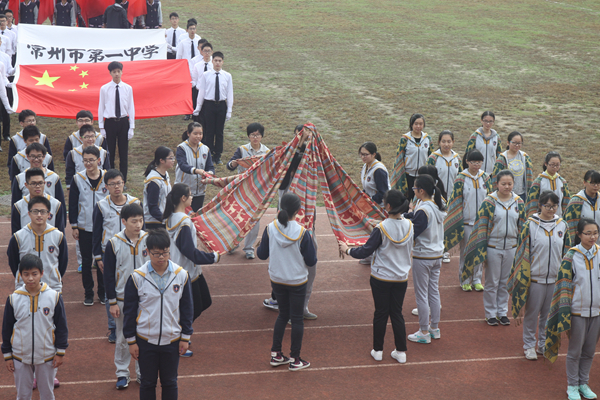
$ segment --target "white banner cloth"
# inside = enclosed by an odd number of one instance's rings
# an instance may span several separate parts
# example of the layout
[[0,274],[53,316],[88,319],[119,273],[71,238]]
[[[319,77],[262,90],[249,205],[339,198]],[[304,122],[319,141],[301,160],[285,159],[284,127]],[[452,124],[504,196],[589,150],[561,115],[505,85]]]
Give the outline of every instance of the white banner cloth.
[[17,64],[25,65],[38,64],[75,64],[120,61],[151,60],[166,60],[167,46],[164,29],[109,29],[87,28],[24,24],[19,24],[17,51]]

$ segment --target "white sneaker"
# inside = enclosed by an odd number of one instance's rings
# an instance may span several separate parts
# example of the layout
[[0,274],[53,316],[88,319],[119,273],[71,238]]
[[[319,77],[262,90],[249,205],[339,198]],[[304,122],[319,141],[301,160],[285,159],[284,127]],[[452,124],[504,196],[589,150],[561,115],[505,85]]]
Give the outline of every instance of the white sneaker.
[[445,263],[450,263],[451,259],[450,258],[449,252],[448,254],[447,252],[443,254],[442,262]]
[[423,334],[419,329],[416,333],[408,335],[407,339],[413,342],[427,344],[431,343],[431,336],[428,332],[428,334]]
[[526,349],[524,352],[526,359],[531,360],[537,360],[537,354],[535,350],[535,348],[528,348],[530,349]]
[[381,351],[375,351],[373,348],[371,351],[371,356],[377,361],[382,361],[382,356],[383,352]]
[[418,312],[418,308],[414,308],[411,313],[413,313],[411,314],[417,316],[419,315]]
[[391,352],[391,357],[395,359],[400,363],[406,363],[406,353],[395,350]]
[[436,340],[441,338],[441,333],[439,328],[435,329],[432,329],[430,326],[429,331],[430,336],[432,339],[436,339]]

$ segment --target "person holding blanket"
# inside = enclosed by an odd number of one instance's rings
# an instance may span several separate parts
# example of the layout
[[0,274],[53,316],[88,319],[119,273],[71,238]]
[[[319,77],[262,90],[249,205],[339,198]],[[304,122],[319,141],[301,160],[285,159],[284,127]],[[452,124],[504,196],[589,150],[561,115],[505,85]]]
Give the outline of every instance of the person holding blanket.
[[467,145],[465,153],[469,152],[476,149],[482,153],[484,157],[484,161],[481,169],[488,174],[492,174],[497,158],[502,151],[500,138],[496,131],[492,127],[495,122],[495,114],[491,111],[485,111],[481,116],[482,126],[479,128],[471,135]]
[[414,194],[411,188],[413,186],[419,167],[427,163],[427,158],[432,154],[431,143],[431,139],[428,134],[422,131],[425,127],[425,120],[422,114],[415,113],[411,117],[409,123],[410,131],[402,136],[397,149],[397,156],[394,165],[390,181],[391,187],[402,191],[409,200],[412,200]]
[[512,310],[513,318],[517,319],[524,309],[523,336],[525,357],[529,360],[536,360],[536,330],[539,326],[538,354],[543,354],[546,336],[545,326],[554,290],[554,286],[562,258],[565,251],[565,244],[567,225],[565,221],[554,213],[560,207],[558,196],[551,191],[544,191],[539,199],[540,210],[527,220],[524,224],[519,235],[516,255],[508,285],[509,291],[512,295]]
[[461,156],[452,149],[454,142],[454,135],[450,130],[445,130],[440,133],[438,141],[439,148],[430,155],[427,161],[428,165],[435,166],[438,172],[438,176],[444,187],[446,194],[451,192],[454,180],[461,170]]
[[599,235],[598,222],[588,218],[583,218],[577,223],[575,245],[565,255],[559,269],[546,328],[545,357],[552,362],[556,361],[561,343],[561,335],[566,333],[569,337],[566,364],[567,379],[568,383],[567,392],[569,400],[596,399],[597,395],[590,389],[588,382],[596,347],[600,334],[600,247],[596,242]]
[[527,193],[533,182],[533,165],[529,156],[524,152],[520,150],[523,144],[523,135],[517,131],[509,133],[507,150],[498,156],[492,175],[492,183],[495,188],[496,182],[496,175],[501,171],[507,169],[513,173],[515,180],[513,191],[525,202],[527,199]]
[[[569,202],[564,214],[564,218],[569,227],[568,234],[568,240],[567,245],[572,246],[575,241],[575,230],[580,219],[585,218],[590,218],[600,225],[600,213],[598,201],[599,197],[600,181],[600,173],[594,170],[588,170],[584,176],[584,189],[573,195]],[[596,243],[600,244],[600,238],[598,238]]]
[[549,190],[555,193],[559,199],[559,206],[556,211],[557,216],[562,216],[566,210],[571,197],[566,180],[558,174],[562,160],[559,152],[551,151],[546,155],[543,167],[543,171],[533,182],[528,193],[526,208],[528,217],[534,214],[538,209],[538,201],[541,192]]
[[467,244],[477,218],[477,213],[483,201],[492,190],[490,176],[482,170],[483,156],[481,152],[475,149],[466,154],[463,161],[463,171],[457,175],[449,199],[447,216],[444,222],[444,241],[445,251],[449,251],[458,244],[460,244],[459,273],[459,281],[463,291],[483,291],[484,287],[481,282],[483,272],[481,263],[476,265],[472,276],[466,281],[461,280],[461,271],[464,267]]
[[508,293],[506,287],[513,262],[517,245],[517,238],[524,221],[525,212],[523,200],[512,191],[514,183],[514,176],[510,170],[504,170],[497,174],[498,190],[487,196],[478,211],[477,220],[469,239],[465,252],[465,262],[461,270],[461,281],[465,282],[473,277],[475,266],[487,261],[485,271],[485,288],[483,298],[486,320],[489,326],[510,325],[510,321],[507,316],[508,310]]
[[391,320],[395,343],[395,349],[390,355],[400,363],[405,363],[407,347],[405,323],[402,313],[402,309],[407,287],[408,275],[411,268],[411,259],[414,231],[412,222],[401,215],[408,210],[409,202],[399,190],[389,190],[384,197],[384,208],[388,213],[388,217],[374,228],[365,245],[350,249],[344,242],[339,242],[340,251],[355,258],[363,259],[374,254],[374,261],[371,268],[370,284],[375,307],[373,322],[373,348],[370,355],[377,361],[382,361],[384,340],[388,318]]
[[[317,257],[311,234],[294,220],[301,206],[301,200],[296,194],[289,192],[282,196],[279,206],[280,210],[275,221],[271,222],[265,229],[257,253],[258,258],[262,260],[269,258],[269,272],[272,289],[277,298],[279,314],[274,327],[270,366],[276,366],[288,364],[290,371],[296,371],[310,366],[309,362],[300,358],[304,327],[303,316],[304,306],[308,276],[308,269],[317,263]],[[291,320],[292,327],[290,359],[282,354],[282,341],[287,323]]]

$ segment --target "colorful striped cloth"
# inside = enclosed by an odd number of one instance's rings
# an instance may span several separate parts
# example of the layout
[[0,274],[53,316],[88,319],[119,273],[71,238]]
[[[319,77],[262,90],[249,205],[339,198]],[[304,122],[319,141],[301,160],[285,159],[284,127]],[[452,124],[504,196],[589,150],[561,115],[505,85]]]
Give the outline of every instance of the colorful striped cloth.
[[[192,219],[196,227],[198,236],[201,242],[208,250],[223,253],[236,247],[260,219],[273,200],[281,182],[288,169],[305,130],[309,130],[312,134],[306,141],[306,149],[288,190],[300,196],[302,204],[296,220],[307,229],[312,230],[315,222],[317,192],[320,187],[323,196],[328,217],[336,238],[351,246],[364,244],[377,223],[386,218],[385,212],[366,195],[352,180],[331,154],[325,143],[313,124],[308,123],[289,144],[273,149],[226,185],[212,200],[203,207],[199,216]],[[205,183],[212,183],[210,178]]]

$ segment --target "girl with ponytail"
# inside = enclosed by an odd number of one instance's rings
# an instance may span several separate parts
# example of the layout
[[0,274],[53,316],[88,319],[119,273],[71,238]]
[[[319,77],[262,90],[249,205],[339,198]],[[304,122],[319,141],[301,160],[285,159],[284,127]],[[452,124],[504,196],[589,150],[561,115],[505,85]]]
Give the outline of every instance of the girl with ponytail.
[[175,160],[174,154],[169,147],[161,146],[156,149],[154,159],[147,167],[144,173],[146,178],[144,182],[143,201],[144,217],[146,229],[154,229],[164,227],[164,222],[163,214],[166,204],[167,195],[171,189],[170,179],[167,171],[173,167]]
[[453,182],[457,175],[461,170],[461,156],[452,149],[454,142],[454,135],[450,130],[445,130],[440,133],[438,140],[439,149],[432,153],[428,159],[428,165],[432,165],[437,169],[438,175],[446,193],[449,193],[452,189]]
[[[215,252],[207,253],[197,249],[197,235],[195,226],[186,212],[187,207],[191,207],[193,199],[189,186],[177,182],[167,196],[164,214],[167,231],[170,237],[171,245],[170,260],[184,268],[187,272],[191,281],[193,301],[193,320],[197,319],[203,311],[210,307],[212,301],[207,283],[202,272],[202,265],[218,263],[220,259],[219,253]],[[190,357],[193,353],[188,349],[181,357]]]
[[440,298],[438,285],[444,249],[443,241],[444,229],[443,223],[446,216],[445,209],[440,191],[435,185],[434,179],[429,175],[418,175],[415,181],[413,189],[415,197],[419,200],[414,212],[403,215],[412,220],[414,227],[413,270],[413,283],[415,292],[420,328],[416,333],[408,335],[408,339],[413,342],[426,344],[431,343],[431,339],[440,339],[440,330],[438,326],[440,319]]
[[401,363],[406,363],[406,337],[405,322],[402,313],[403,302],[406,294],[408,277],[411,266],[411,253],[413,249],[413,223],[401,215],[409,210],[409,202],[400,191],[392,189],[387,192],[384,198],[384,207],[389,217],[375,227],[365,245],[350,249],[344,242],[339,242],[340,251],[354,258],[364,259],[374,255],[371,270],[370,284],[375,307],[373,322],[373,348],[370,355],[377,361],[382,361],[384,340],[388,318],[391,319],[395,343],[395,349],[390,356]]
[[383,199],[387,191],[390,189],[389,176],[388,172],[385,166],[381,161],[381,157],[377,150],[377,146],[372,142],[366,142],[359,147],[358,153],[364,163],[361,173],[361,178],[363,189],[367,195],[372,198],[373,201],[383,207]]
[[555,193],[559,199],[559,206],[555,213],[561,217],[566,210],[571,197],[571,194],[568,187],[567,182],[558,172],[560,170],[562,159],[559,153],[555,151],[551,151],[546,155],[543,166],[543,171],[533,182],[528,192],[526,207],[527,217],[531,217],[537,210],[540,196],[542,192],[549,190]]
[[[301,206],[301,200],[296,194],[288,192],[281,197],[277,219],[268,225],[265,229],[259,246],[256,253],[259,259],[264,260],[269,259],[269,272],[272,289],[277,298],[279,314],[274,327],[273,339],[270,366],[288,365],[290,371],[294,371],[309,367],[310,363],[300,358],[300,353],[304,328],[303,317],[308,276],[308,269],[314,266],[317,262],[316,252],[311,234],[294,220]],[[282,341],[288,321],[291,321],[291,350],[289,358],[282,354]]]

